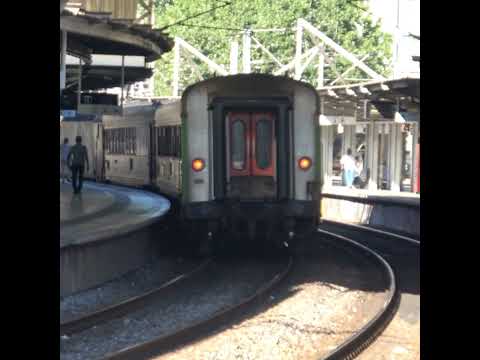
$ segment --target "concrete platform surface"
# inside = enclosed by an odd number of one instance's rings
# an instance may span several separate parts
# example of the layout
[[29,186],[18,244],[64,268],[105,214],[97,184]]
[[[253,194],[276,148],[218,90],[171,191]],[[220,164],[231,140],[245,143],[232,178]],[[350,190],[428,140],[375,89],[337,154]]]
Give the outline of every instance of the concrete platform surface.
[[386,190],[351,189],[346,187],[340,186],[330,187],[324,189],[323,193],[327,195],[335,195],[369,200],[374,201],[385,202],[389,202],[393,204],[415,206],[420,206],[420,194],[413,193],[409,192],[398,192]]
[[327,220],[357,224],[361,224],[396,232],[416,238],[420,237],[420,195],[411,193],[405,193],[389,191],[371,191],[360,189],[351,189],[344,187],[330,187],[323,190],[321,205],[321,217]]
[[71,184],[60,184],[60,247],[78,245],[122,235],[132,232],[153,223],[167,213],[170,208],[170,202],[162,196],[141,190],[90,182],[85,182],[81,195],[73,195]]

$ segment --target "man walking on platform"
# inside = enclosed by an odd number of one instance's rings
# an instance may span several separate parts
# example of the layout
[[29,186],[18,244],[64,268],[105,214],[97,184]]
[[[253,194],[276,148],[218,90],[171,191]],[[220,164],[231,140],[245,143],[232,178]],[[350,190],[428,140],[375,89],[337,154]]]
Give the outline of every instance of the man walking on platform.
[[[82,146],[82,140],[81,136],[76,136],[76,145],[72,146],[68,155],[68,160],[67,160],[72,172],[72,182],[74,194],[78,194],[81,192],[83,181],[84,166],[86,162],[87,173],[89,170],[89,165],[87,149],[83,144]],[[77,179],[78,181],[78,187],[77,184]]]
[[61,168],[61,172],[62,184],[63,182],[64,184],[67,179],[67,170],[68,166],[67,165],[67,161],[70,149],[70,145],[67,143],[69,142],[68,138],[65,138],[63,144],[60,145]]
[[344,186],[351,188],[353,187],[354,174],[356,169],[356,166],[354,158],[352,156],[352,151],[349,147],[347,150],[347,154],[343,155],[340,161],[341,166],[343,171],[343,176]]

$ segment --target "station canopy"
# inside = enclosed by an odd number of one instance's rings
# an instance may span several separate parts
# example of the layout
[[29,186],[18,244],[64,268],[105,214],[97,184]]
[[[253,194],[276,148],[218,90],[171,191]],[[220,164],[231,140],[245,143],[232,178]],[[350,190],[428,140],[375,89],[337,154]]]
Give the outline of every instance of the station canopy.
[[[121,65],[117,64],[113,65],[106,64],[98,65],[91,59],[98,55],[113,55],[119,57],[142,57],[144,66],[129,66],[125,63],[124,72],[124,83],[128,84],[144,80],[152,76],[152,70],[144,65],[145,63],[154,61],[160,58],[163,54],[172,50],[174,43],[166,34],[148,24],[137,24],[134,19],[125,19],[113,18],[111,12],[94,12],[81,9],[72,10],[68,7],[60,10],[60,30],[67,32],[67,54],[82,60],[82,89],[87,90],[116,87],[121,85]],[[79,68],[78,64],[67,64],[66,85],[74,83],[78,77]]]
[[322,104],[321,114],[328,116],[349,116],[354,117],[358,120],[394,120],[397,113],[403,114],[406,119],[414,119],[418,122],[420,109],[420,78],[402,78],[398,79],[394,79],[353,84],[347,85],[329,86],[318,89]]
[[91,54],[102,54],[144,56],[147,62],[155,61],[161,57],[164,53],[169,51],[173,48],[174,42],[164,33],[157,29],[153,29],[151,25],[135,23],[134,19],[112,19],[111,13],[95,12],[90,12],[83,10],[78,11],[76,15],[72,12],[64,9],[61,14],[60,29],[68,33],[67,42],[67,53],[81,58],[88,64]]

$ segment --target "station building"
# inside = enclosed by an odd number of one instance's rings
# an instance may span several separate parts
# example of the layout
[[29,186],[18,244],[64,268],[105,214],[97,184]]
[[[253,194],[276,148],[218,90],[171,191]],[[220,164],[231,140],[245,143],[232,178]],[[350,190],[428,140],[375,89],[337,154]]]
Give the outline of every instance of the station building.
[[353,156],[358,158],[363,164],[365,183],[359,186],[369,191],[386,190],[394,192],[419,192],[420,172],[420,78],[402,78],[382,81],[375,81],[359,84],[325,87],[319,90],[321,102],[320,124],[322,128],[322,154],[324,191],[329,192],[342,185],[340,158],[350,147]]

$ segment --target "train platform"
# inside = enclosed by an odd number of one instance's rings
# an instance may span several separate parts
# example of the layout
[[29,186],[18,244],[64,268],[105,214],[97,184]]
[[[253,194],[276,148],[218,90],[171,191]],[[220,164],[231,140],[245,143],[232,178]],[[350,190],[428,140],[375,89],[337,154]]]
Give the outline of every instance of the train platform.
[[343,197],[347,200],[350,198],[355,201],[362,201],[358,199],[363,199],[367,202],[380,202],[387,203],[410,206],[420,206],[420,194],[409,192],[400,192],[385,190],[381,190],[353,189],[342,186],[335,187],[330,187],[324,190],[324,195],[332,198],[336,197],[339,198]]
[[60,184],[60,260],[61,282],[61,296],[65,296],[97,285],[110,280],[143,265],[155,256],[161,238],[157,237],[156,227],[170,208],[170,202],[162,196],[142,190],[102,184],[91,182],[85,182],[81,195],[73,195],[71,183]]
[[170,202],[164,197],[151,193],[135,189],[89,182],[85,182],[81,195],[73,195],[71,184],[60,184],[60,247],[96,241],[115,236],[119,236],[149,225],[162,217],[170,208]]
[[330,187],[322,191],[321,212],[321,216],[323,219],[356,224],[367,225],[372,227],[381,228],[402,234],[408,235],[418,239],[420,238],[420,195],[414,193],[379,190],[352,189],[338,186],[340,187]]

